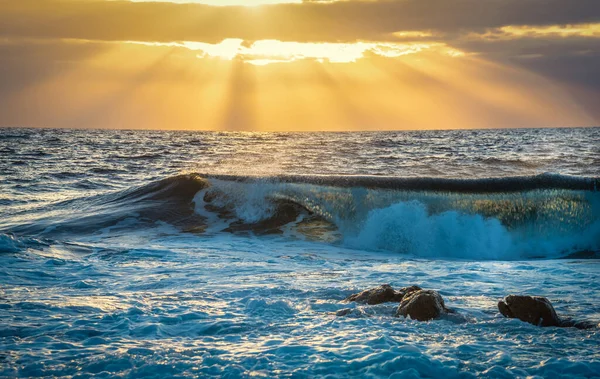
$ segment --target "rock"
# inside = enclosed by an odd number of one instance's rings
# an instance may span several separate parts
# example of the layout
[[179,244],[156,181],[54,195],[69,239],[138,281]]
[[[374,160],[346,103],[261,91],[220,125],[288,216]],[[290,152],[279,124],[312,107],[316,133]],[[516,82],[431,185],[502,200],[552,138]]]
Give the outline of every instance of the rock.
[[359,307],[357,308],[346,308],[336,311],[335,315],[339,317],[358,318],[366,318],[375,316],[381,313],[367,307]]
[[418,286],[414,285],[411,286],[402,288],[402,289],[399,291],[404,293],[404,297],[405,296],[413,292],[419,291],[423,289],[422,288]]
[[345,299],[345,301],[352,302],[365,303],[370,305],[374,305],[389,302],[400,302],[405,295],[414,291],[420,290],[420,287],[416,286],[407,287],[400,290],[395,290],[388,284],[384,284],[384,285],[366,290],[357,294],[354,294]]
[[509,318],[517,318],[521,320],[537,326],[542,326],[571,327],[579,329],[591,329],[600,328],[600,325],[595,322],[585,320],[581,321],[574,320],[569,318],[565,319],[560,319],[556,313],[552,305],[548,299],[543,297],[527,296],[510,295],[498,303],[500,313]]
[[501,314],[509,318],[516,318],[534,325],[547,327],[548,326],[561,326],[561,322],[549,300],[543,297],[513,295],[509,295],[498,303],[498,308]]
[[445,307],[443,299],[438,292],[431,290],[418,290],[407,294],[402,300],[396,312],[396,317],[404,316],[405,318],[409,316],[414,320],[423,321],[439,318],[440,316],[448,311]]
[[573,327],[577,329],[581,329],[583,330],[600,328],[600,324],[594,323],[596,322],[586,320],[580,321],[578,321],[570,319],[565,319],[567,320],[561,320],[561,322],[560,326],[563,327]]
[[353,310],[350,308],[346,308],[339,310],[334,314],[337,316],[346,316],[352,313]]

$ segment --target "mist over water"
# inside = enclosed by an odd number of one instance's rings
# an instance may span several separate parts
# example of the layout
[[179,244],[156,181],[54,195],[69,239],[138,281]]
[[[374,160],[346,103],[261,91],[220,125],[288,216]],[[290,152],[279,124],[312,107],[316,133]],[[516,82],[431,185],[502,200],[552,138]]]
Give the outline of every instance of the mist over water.
[[[600,128],[344,133],[248,133],[0,129],[0,344],[0,376],[190,376],[217,377],[346,375],[383,377],[550,376],[600,377],[599,332],[549,328],[541,329],[499,316],[495,303],[509,292],[548,296],[561,315],[600,322],[600,265]],[[355,305],[361,318],[337,318],[334,312],[349,305],[341,302],[349,293],[384,283],[396,286],[418,285],[438,290],[465,318],[420,323],[392,318],[393,305],[368,308]]]

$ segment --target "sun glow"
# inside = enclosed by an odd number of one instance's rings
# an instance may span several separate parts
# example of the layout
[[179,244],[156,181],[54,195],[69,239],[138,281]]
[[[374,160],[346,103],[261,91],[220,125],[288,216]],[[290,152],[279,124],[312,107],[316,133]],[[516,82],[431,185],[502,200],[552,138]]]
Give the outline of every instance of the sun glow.
[[[449,46],[374,43],[344,44],[290,44],[279,41],[257,41],[249,45],[240,40],[226,40],[219,44],[189,43],[130,43],[106,42],[97,45],[96,53],[81,61],[70,70],[64,70],[14,94],[11,101],[1,105],[0,109],[19,109],[18,115],[23,122],[35,119],[37,113],[26,109],[41,109],[50,126],[124,127],[226,130],[336,130],[457,128],[506,125],[539,122],[560,124],[576,118],[582,122],[588,121],[567,98],[542,79],[518,70],[496,65],[469,54],[458,59],[448,52]],[[93,42],[67,40],[61,42],[73,48],[90,48]],[[46,40],[29,43],[49,44]],[[506,108],[512,111],[506,116]]]
[[397,43],[375,42],[337,43],[319,43],[287,42],[275,40],[266,40],[256,41],[247,46],[243,39],[226,39],[217,44],[212,44],[200,42],[194,42],[154,43],[129,41],[128,43],[157,46],[181,47],[195,51],[199,51],[198,58],[216,58],[226,60],[231,60],[235,58],[239,58],[250,64],[259,65],[267,65],[273,63],[283,63],[306,59],[332,63],[351,63],[370,55],[393,58],[425,51],[435,51],[451,57],[460,57],[465,53],[441,43]]
[[213,6],[258,6],[263,5],[286,4],[298,4],[302,3],[302,0],[131,0],[134,2],[160,2],[165,1],[175,3],[192,3],[208,5]]

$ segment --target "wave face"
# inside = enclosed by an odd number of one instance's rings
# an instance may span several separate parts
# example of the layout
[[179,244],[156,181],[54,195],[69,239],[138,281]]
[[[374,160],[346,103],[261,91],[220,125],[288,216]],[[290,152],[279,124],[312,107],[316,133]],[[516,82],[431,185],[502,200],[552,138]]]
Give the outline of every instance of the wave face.
[[[218,227],[212,230],[251,230],[255,232],[279,231],[316,240],[323,240],[361,249],[390,251],[421,257],[445,257],[475,259],[492,259],[553,258],[585,251],[593,252],[600,248],[600,194],[596,189],[599,180],[592,178],[576,178],[553,175],[541,175],[530,177],[470,180],[452,180],[428,178],[408,179],[404,178],[335,176],[319,177],[209,177],[210,186],[196,197],[196,212],[210,219],[210,213],[218,215],[213,220]],[[226,227],[229,221],[238,228]]]
[[180,227],[201,222],[201,218],[195,214],[192,202],[195,195],[209,184],[196,174],[174,176],[153,182],[148,184],[110,193],[72,199],[55,203],[12,215],[12,220],[4,220],[17,225],[2,229],[11,233],[40,236],[48,238],[60,238],[74,234],[95,233],[102,229],[118,226],[122,228],[130,224],[132,228],[139,228],[142,224],[151,225],[161,221]]
[[9,232],[47,238],[71,234],[94,233],[107,228],[136,229],[159,222],[169,223],[182,231],[211,236],[220,233],[230,233],[242,235],[280,235],[286,238],[303,239],[371,251],[385,251],[427,258],[453,258],[483,260],[509,260],[539,258],[558,258],[576,254],[594,257],[600,248],[600,194],[597,190],[598,179],[552,175],[470,180],[352,176],[285,176],[263,177],[188,174],[171,177],[142,186],[107,194],[81,198],[55,204],[38,217],[11,228]]

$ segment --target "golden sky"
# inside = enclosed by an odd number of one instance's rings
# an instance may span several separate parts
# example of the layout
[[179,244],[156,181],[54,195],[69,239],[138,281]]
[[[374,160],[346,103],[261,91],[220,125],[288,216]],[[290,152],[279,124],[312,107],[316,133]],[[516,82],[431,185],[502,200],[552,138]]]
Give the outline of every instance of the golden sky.
[[0,126],[225,130],[359,130],[585,126],[600,125],[600,3],[596,0],[551,0],[213,0],[179,1],[67,0],[0,0]]

